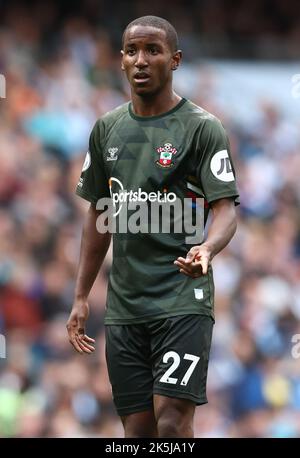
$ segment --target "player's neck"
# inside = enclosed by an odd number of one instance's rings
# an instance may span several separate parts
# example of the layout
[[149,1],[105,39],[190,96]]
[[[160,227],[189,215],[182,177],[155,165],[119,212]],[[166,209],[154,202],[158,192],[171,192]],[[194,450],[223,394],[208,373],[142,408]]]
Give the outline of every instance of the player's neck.
[[182,98],[172,91],[170,93],[153,95],[149,96],[141,96],[136,94],[132,94],[132,107],[135,114],[139,116],[155,116],[160,115],[169,111],[173,109],[180,101]]

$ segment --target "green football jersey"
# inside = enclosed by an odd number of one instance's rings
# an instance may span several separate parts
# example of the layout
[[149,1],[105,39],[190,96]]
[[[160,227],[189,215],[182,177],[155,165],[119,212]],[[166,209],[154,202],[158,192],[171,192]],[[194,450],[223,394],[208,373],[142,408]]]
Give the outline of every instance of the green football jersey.
[[[191,314],[202,314],[214,317],[214,286],[211,266],[207,275],[194,279],[181,273],[174,263],[178,256],[185,256],[192,246],[187,239],[187,231],[176,231],[173,226],[178,219],[184,219],[184,212],[178,216],[178,212],[186,201],[193,210],[193,221],[200,202],[204,202],[204,224],[207,218],[210,202],[222,198],[233,198],[238,204],[238,194],[227,135],[219,120],[209,113],[186,99],[182,99],[172,110],[157,116],[141,117],[133,113],[131,103],[127,103],[106,114],[96,122],[90,137],[89,147],[76,193],[95,205],[103,200],[113,202],[113,218],[118,219],[127,205],[147,204],[149,220],[141,222],[145,215],[136,215],[130,206],[124,218],[129,227],[113,232],[113,262],[109,279],[105,324],[121,324],[140,323],[171,316]],[[162,217],[171,221],[170,231],[161,230],[162,226],[150,226],[154,206],[173,205],[175,200],[180,205]],[[135,225],[129,224],[130,217],[134,221]],[[201,241],[192,244],[199,245]]]

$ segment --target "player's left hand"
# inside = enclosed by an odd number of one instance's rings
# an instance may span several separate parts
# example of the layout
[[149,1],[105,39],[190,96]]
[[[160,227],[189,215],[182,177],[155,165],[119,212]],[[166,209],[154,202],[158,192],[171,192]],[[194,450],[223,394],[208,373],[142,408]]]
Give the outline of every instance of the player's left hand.
[[196,246],[192,247],[188,253],[187,252],[186,258],[178,257],[173,263],[178,266],[180,270],[180,273],[182,273],[193,278],[197,278],[203,275],[206,275],[208,271],[208,267],[212,257],[211,252],[207,246],[203,244],[204,245]]
[[85,326],[89,313],[89,306],[86,300],[82,299],[83,300],[75,300],[66,326],[69,336],[69,340],[71,344],[77,352],[81,354],[85,353],[90,354],[95,350],[94,345],[96,341],[85,334]]

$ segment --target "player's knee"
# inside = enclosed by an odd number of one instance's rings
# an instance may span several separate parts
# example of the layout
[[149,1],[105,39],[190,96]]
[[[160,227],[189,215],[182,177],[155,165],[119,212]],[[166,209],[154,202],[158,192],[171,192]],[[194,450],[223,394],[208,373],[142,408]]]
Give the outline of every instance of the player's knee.
[[193,418],[189,415],[184,415],[182,412],[175,409],[169,409],[164,412],[162,412],[160,416],[157,420],[157,428],[159,437],[193,437]]
[[153,438],[157,437],[157,433],[155,428],[144,425],[131,425],[127,427],[125,426],[124,428],[125,438]]
[[123,425],[126,438],[152,438],[157,437],[156,423],[154,417],[153,413],[146,412],[144,413],[135,414],[127,416],[121,418]]
[[159,437],[193,437],[193,426],[194,406],[188,404],[184,401],[176,400],[172,400],[160,404],[156,410],[156,414],[157,428]]

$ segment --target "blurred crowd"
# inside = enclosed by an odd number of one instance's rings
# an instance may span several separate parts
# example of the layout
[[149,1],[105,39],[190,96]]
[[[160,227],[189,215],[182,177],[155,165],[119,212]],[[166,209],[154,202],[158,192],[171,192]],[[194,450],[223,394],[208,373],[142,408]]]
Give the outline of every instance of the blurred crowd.
[[[88,20],[78,15],[69,15],[59,22],[56,8],[49,1],[31,11],[15,3],[5,10],[0,29],[0,72],[6,76],[7,97],[0,101],[0,334],[5,335],[7,358],[0,358],[0,437],[123,437],[122,427],[113,406],[104,353],[105,347],[103,325],[107,282],[111,261],[110,251],[90,296],[91,311],[87,331],[96,341],[97,351],[91,356],[76,355],[68,341],[65,325],[72,304],[82,225],[88,204],[74,194],[87,147],[89,133],[96,119],[107,111],[128,100],[128,87],[119,68],[119,49],[116,43],[122,32],[107,2],[86,1],[86,16],[100,4],[110,20],[101,27],[96,25],[100,15]],[[220,118],[229,134],[241,196],[238,231],[232,242],[213,262],[216,286],[216,317],[208,381],[208,404],[197,409],[195,424],[196,437],[299,437],[300,431],[300,348],[294,347],[300,339],[300,180],[300,122],[284,117],[276,103],[257,100],[257,110],[249,122],[241,122],[230,109],[220,108],[213,97],[214,88],[194,87],[191,99]],[[185,13],[179,32],[187,32],[182,43],[188,46],[189,15]],[[207,15],[206,25],[216,37],[222,16],[215,22]],[[299,34],[299,30],[285,19],[280,33]],[[145,12],[137,3],[134,10],[128,6],[132,19]],[[276,1],[273,16],[280,7],[284,10],[287,3]],[[165,8],[160,14],[172,19],[172,12]],[[201,7],[195,9],[196,0],[189,4],[201,16]],[[246,29],[247,20],[233,22]],[[176,11],[182,7],[182,2],[174,2]],[[259,35],[259,20],[253,34]],[[115,26],[116,36],[107,31]],[[210,8],[217,7],[218,2],[210,2]],[[252,9],[260,3],[253,0]]]
[[[181,44],[185,51],[185,59],[193,59],[197,55],[218,58],[294,59],[299,59],[300,21],[298,0],[250,0],[209,0],[152,0],[150,4],[142,0],[75,0],[71,2],[63,0],[0,0],[0,21],[6,27],[13,28],[22,39],[32,43],[36,40],[47,44],[46,54],[50,53],[61,41],[61,35],[69,35],[64,26],[65,19],[81,18],[81,25],[77,27],[83,32],[91,28],[101,30],[100,36],[109,35],[113,49],[118,51],[123,30],[130,21],[137,17],[150,14],[166,17],[174,25],[180,36]],[[91,56],[87,53],[86,60]]]

